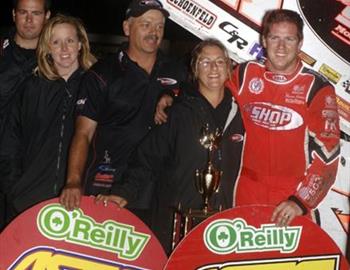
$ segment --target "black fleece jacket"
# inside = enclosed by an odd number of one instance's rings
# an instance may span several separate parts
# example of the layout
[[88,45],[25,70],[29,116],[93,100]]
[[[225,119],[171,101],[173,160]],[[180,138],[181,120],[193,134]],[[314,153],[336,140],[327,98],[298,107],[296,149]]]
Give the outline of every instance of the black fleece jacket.
[[[240,113],[229,92],[225,90],[225,96],[222,102],[214,109],[204,97],[196,91],[188,91],[181,101],[173,106],[170,111],[167,123],[152,130],[140,144],[131,158],[123,178],[123,184],[114,186],[111,193],[124,197],[131,203],[135,202],[140,207],[147,208],[147,202],[154,196],[158,196],[160,204],[164,207],[175,207],[180,203],[185,208],[202,208],[202,198],[195,188],[194,177],[196,169],[202,169],[206,166],[207,156],[205,148],[200,144],[201,130],[207,123],[213,132],[216,128],[224,129],[222,141],[214,155],[214,166],[223,172],[220,185],[219,192],[214,194],[212,198],[212,206],[216,208],[220,206],[224,209],[232,206],[232,197],[235,181],[239,170],[244,131]],[[156,185],[156,194],[143,194],[149,185]],[[225,128],[227,119],[229,123]],[[146,199],[140,201],[140,198]]]
[[2,142],[0,146],[0,160],[1,182],[8,195],[8,201],[11,215],[16,215],[31,206],[44,200],[58,196],[66,178],[66,172],[68,151],[74,128],[75,107],[79,86],[83,71],[78,68],[67,81],[62,79],[50,80],[34,75],[27,79],[21,86],[11,111]]

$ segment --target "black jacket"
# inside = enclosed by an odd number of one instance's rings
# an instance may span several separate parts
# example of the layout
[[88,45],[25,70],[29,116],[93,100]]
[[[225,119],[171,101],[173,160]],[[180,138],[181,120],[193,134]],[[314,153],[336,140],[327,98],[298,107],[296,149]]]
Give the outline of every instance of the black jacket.
[[[214,110],[206,99],[200,95],[198,91],[187,92],[182,101],[174,105],[169,112],[169,118],[166,124],[161,125],[150,132],[137,148],[128,164],[128,168],[124,176],[123,185],[115,184],[112,193],[123,196],[130,202],[137,200],[143,191],[144,186],[156,180],[161,182],[163,191],[159,194],[167,201],[166,205],[176,207],[180,202],[184,208],[201,208],[202,200],[194,185],[195,170],[205,168],[207,160],[206,149],[200,144],[201,130],[207,123],[213,132],[217,128],[223,128],[228,118],[232,121],[225,128],[219,149],[214,153],[214,166],[223,172],[220,185],[219,192],[213,195],[211,204],[215,209],[222,205],[223,209],[232,207],[232,198],[235,181],[240,167],[240,160],[244,131],[240,113],[235,102],[232,101],[231,94],[226,90],[224,99],[215,110],[222,110],[220,120],[215,120]],[[232,119],[228,116],[230,111],[235,115]]]
[[[139,145],[129,162],[127,171],[125,172],[123,184],[113,186],[112,194],[118,195],[127,199],[129,203],[137,205],[144,203],[151,202],[153,214],[152,228],[167,251],[169,251],[173,211],[180,202],[183,209],[200,209],[204,206],[202,199],[195,186],[195,170],[206,168],[207,160],[207,153],[205,148],[200,144],[201,130],[207,123],[213,133],[216,129],[225,127],[221,143],[214,153],[214,164],[217,169],[222,171],[222,175],[218,193],[214,193],[210,203],[213,208],[217,209],[221,207],[225,209],[232,207],[233,192],[235,183],[240,167],[241,154],[244,132],[241,116],[236,103],[232,99],[231,94],[227,90],[223,100],[215,110],[207,100],[196,91],[187,92],[182,101],[171,107],[167,123],[152,130]],[[153,184],[156,192],[145,194]]]
[[85,194],[94,195],[101,193],[108,194],[113,182],[117,182],[125,168],[128,157],[138,143],[149,131],[154,124],[153,119],[156,105],[160,95],[167,89],[171,90],[177,88],[180,81],[185,79],[185,70],[180,68],[176,64],[159,53],[156,62],[150,75],[129,58],[122,49],[116,54],[111,55],[105,59],[98,62],[88,71],[82,82],[81,93],[78,103],[78,110],[80,115],[90,118],[98,123],[94,137],[92,141],[87,167],[85,186]]
[[8,38],[0,39],[0,139],[3,132],[4,125],[16,92],[17,92],[19,85],[31,74],[33,69],[36,65],[36,57],[34,49],[24,49],[18,46],[13,39],[15,33],[11,33]]
[[[0,142],[2,137],[4,128],[10,109],[19,86],[31,73],[36,64],[36,57],[34,49],[24,49],[19,47],[14,40],[14,31],[11,31],[8,37],[0,38]],[[5,224],[5,193],[0,186],[0,232]]]
[[50,80],[34,75],[27,79],[21,86],[7,123],[0,149],[0,167],[2,176],[1,181],[9,195],[9,206],[11,210],[10,215],[14,215],[41,201],[58,196],[65,182],[68,151],[74,128],[75,104],[83,71],[79,69],[71,75],[67,83],[64,79]]

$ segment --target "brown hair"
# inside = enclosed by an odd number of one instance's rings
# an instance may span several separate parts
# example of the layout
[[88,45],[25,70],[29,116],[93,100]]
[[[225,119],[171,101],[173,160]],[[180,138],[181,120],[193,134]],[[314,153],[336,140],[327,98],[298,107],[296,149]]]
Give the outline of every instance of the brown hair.
[[78,56],[79,66],[85,70],[87,70],[95,61],[96,63],[96,58],[92,55],[90,51],[90,47],[86,31],[80,19],[70,16],[59,14],[48,20],[48,22],[44,26],[39,39],[37,49],[38,69],[37,67],[38,74],[52,80],[60,78],[60,76],[57,71],[55,67],[51,56],[50,51],[49,43],[52,35],[53,29],[56,25],[66,23],[72,25],[76,30],[78,39],[81,44],[81,48]]
[[198,60],[200,55],[205,47],[217,47],[221,50],[222,50],[225,56],[229,62],[228,67],[228,75],[230,78],[232,66],[232,63],[230,59],[228,51],[224,44],[218,40],[213,38],[209,38],[200,42],[196,45],[192,51],[191,56],[191,60],[190,64],[191,70],[191,74],[190,78],[194,81],[197,79],[198,69]]
[[270,31],[272,24],[283,22],[287,22],[295,24],[297,28],[297,33],[299,40],[299,41],[303,39],[303,28],[304,24],[302,19],[298,13],[294,11],[286,9],[277,9],[275,10],[271,10],[269,11],[264,15],[262,27],[262,37],[266,38]]
[[[44,7],[45,12],[48,12],[50,10],[51,6],[51,0],[45,0],[43,1]],[[17,9],[19,0],[12,0],[12,5],[13,9],[17,10],[15,9]]]

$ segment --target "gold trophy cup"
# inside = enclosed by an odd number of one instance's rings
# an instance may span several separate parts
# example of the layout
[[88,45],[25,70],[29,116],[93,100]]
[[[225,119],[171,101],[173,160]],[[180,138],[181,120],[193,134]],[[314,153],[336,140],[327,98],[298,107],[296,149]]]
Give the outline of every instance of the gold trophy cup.
[[212,156],[214,151],[218,146],[222,137],[222,133],[217,128],[214,132],[210,132],[208,123],[202,129],[200,141],[201,145],[207,150],[207,162],[205,167],[201,169],[196,169],[195,174],[195,186],[197,190],[201,195],[203,200],[203,209],[182,209],[180,203],[175,211],[173,223],[173,235],[172,248],[174,248],[183,237],[196,225],[211,215],[221,210],[221,206],[219,209],[212,209],[209,204],[210,199],[214,192],[218,192],[219,190],[220,179],[222,172],[215,168],[212,161]]
[[214,192],[218,192],[219,189],[220,179],[222,172],[216,169],[212,163],[212,156],[213,150],[215,150],[220,142],[222,134],[217,128],[215,133],[209,133],[209,125],[207,124],[202,131],[202,137],[200,138],[200,142],[203,146],[203,147],[207,149],[207,164],[204,169],[201,170],[197,169],[195,173],[195,185],[198,192],[202,195],[204,208],[202,210],[206,215],[211,209],[209,205],[209,201],[211,197]]
[[208,161],[208,163],[205,169],[201,171],[197,169],[196,171],[195,178],[195,182],[197,190],[202,196],[203,200],[204,207],[202,209],[205,214],[209,212],[208,211],[212,210],[210,206],[209,205],[209,200],[214,192],[218,192],[219,186],[220,181],[221,171],[216,170],[210,161]]

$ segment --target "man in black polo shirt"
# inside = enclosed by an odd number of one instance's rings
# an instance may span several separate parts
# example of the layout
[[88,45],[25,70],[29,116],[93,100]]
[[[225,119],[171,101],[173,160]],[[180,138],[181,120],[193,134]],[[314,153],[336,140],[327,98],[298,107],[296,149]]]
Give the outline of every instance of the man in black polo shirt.
[[79,206],[82,193],[87,195],[108,194],[113,187],[113,184],[121,180],[121,175],[125,171],[128,158],[135,147],[154,125],[153,117],[157,101],[163,92],[177,89],[179,81],[183,80],[185,74],[179,74],[180,68],[161,54],[159,47],[163,38],[165,21],[169,14],[162,6],[161,2],[154,0],[149,1],[133,0],[126,12],[126,18],[123,24],[124,33],[129,39],[129,43],[117,53],[95,64],[87,74],[81,85],[82,94],[78,102],[78,116],[76,124],[76,131],[72,143],[70,151],[67,181],[60,197],[60,202],[69,210]]

